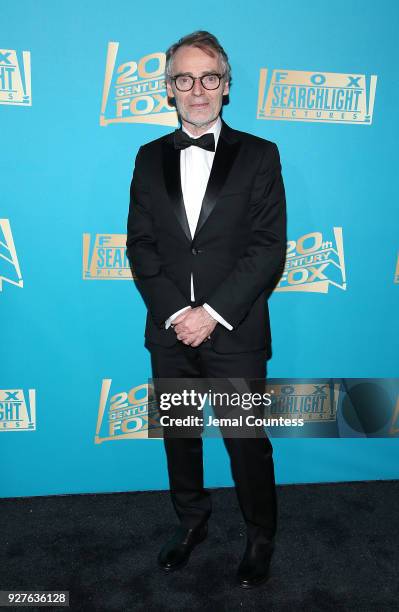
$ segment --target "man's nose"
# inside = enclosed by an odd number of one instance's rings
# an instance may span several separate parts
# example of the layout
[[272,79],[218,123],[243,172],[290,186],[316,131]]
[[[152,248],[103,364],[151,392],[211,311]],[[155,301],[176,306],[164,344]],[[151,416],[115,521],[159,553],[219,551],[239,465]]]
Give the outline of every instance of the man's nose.
[[205,89],[202,85],[200,79],[196,79],[194,82],[194,84],[192,92],[194,95],[199,96],[203,94],[205,90]]

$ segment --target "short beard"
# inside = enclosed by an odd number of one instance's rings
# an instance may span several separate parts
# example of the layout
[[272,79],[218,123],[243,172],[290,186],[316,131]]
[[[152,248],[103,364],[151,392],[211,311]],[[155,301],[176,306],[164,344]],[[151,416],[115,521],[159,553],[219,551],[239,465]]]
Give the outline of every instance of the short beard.
[[178,107],[176,106],[180,121],[181,121],[181,123],[183,118],[185,122],[190,124],[198,128],[199,128],[203,127],[216,120],[220,113],[221,108],[219,110],[216,114],[216,115],[205,121],[194,121],[181,115],[181,114]]

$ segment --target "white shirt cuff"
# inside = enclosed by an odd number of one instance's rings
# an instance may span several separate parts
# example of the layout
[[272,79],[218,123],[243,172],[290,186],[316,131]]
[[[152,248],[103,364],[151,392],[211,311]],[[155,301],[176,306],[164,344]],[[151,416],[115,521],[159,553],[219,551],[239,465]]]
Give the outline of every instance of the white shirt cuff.
[[177,318],[178,315],[186,310],[191,308],[191,306],[186,306],[173,314],[166,320],[165,325],[165,329],[168,329],[175,318]]
[[213,318],[230,331],[234,328],[227,322],[211,307],[206,303],[205,304],[204,302],[203,307]]

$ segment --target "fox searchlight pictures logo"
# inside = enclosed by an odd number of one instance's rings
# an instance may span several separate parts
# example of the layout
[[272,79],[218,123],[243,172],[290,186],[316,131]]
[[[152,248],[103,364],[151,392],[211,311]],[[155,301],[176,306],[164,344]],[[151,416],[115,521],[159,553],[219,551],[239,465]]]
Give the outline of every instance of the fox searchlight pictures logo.
[[109,42],[108,46],[100,118],[100,126],[105,126],[111,123],[141,123],[171,126],[176,127],[178,123],[176,109],[168,104],[165,77],[165,52],[156,52],[143,56],[137,61],[129,61],[116,65],[119,42]]
[[268,80],[269,72],[267,68],[260,69],[257,115],[259,119],[320,122],[371,125],[372,121],[377,79],[375,75],[368,76],[363,74],[300,71],[296,70],[273,70]]
[[126,253],[126,234],[95,234],[93,240],[90,233],[83,233],[83,280],[132,280],[135,276],[130,266]]
[[32,106],[31,89],[31,57],[29,51],[22,51],[22,62],[18,62],[18,55],[16,50],[4,49],[0,49],[0,104],[23,106]]
[[21,389],[0,389],[0,431],[31,431],[36,430],[36,389],[28,389],[27,394]]

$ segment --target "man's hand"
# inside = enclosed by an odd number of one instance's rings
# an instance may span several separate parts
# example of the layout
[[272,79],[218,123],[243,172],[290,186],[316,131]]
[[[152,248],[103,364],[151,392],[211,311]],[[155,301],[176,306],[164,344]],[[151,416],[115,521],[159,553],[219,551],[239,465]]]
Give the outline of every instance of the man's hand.
[[182,341],[184,344],[196,347],[200,345],[204,340],[208,338],[216,326],[217,322],[201,305],[200,307],[192,308],[178,316],[172,323],[178,339]]

